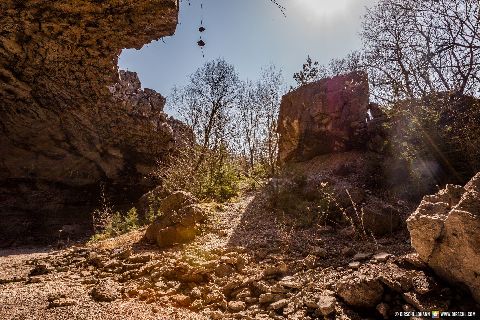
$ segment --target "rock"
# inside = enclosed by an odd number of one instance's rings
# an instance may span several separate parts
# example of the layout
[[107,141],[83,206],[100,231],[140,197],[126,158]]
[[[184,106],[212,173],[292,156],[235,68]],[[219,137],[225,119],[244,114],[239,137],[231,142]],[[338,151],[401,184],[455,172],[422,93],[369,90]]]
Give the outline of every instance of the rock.
[[204,300],[206,304],[214,303],[223,301],[225,298],[225,297],[222,293],[217,290],[214,291],[208,294],[204,297]]
[[233,312],[238,312],[242,311],[246,309],[246,305],[245,302],[241,301],[230,301],[228,304],[228,308]]
[[86,258],[86,261],[90,264],[98,268],[100,268],[104,266],[104,263],[101,256],[98,253],[94,252],[90,252]]
[[260,304],[275,302],[283,299],[283,295],[279,294],[267,293],[263,294],[262,293],[259,297],[259,303],[262,303]]
[[356,307],[375,307],[381,300],[384,290],[382,284],[376,279],[356,272],[349,276],[340,279],[337,285],[337,294],[349,305]]
[[165,191],[160,187],[158,187],[142,196],[138,202],[139,214],[146,216],[151,209],[156,214],[158,213],[162,215],[171,215],[172,213],[180,211],[183,208],[193,204],[198,203],[194,196],[187,192],[183,191],[178,191],[174,192],[169,195],[165,195]]
[[314,268],[316,264],[317,258],[315,255],[308,255],[307,257],[303,259],[303,265],[308,269],[312,269]]
[[220,263],[215,270],[215,275],[218,277],[225,277],[231,275],[234,271],[235,270],[233,266],[229,265],[230,264]]
[[336,299],[332,296],[319,296],[319,298],[317,304],[318,309],[320,313],[324,316],[328,316],[333,313],[335,312]]
[[355,262],[350,262],[348,266],[351,269],[357,270],[360,266],[362,264],[358,261],[353,261]]
[[158,217],[156,221],[149,225],[145,234],[145,238],[151,241],[155,241],[159,247],[167,247],[179,243],[184,243],[193,240],[199,231],[198,227],[198,223],[203,222],[205,218],[205,213],[201,207],[191,203],[195,201],[192,195],[185,192],[176,192],[160,201],[158,205],[158,209],[162,214]]
[[407,292],[402,295],[404,300],[409,304],[415,307],[419,311],[445,310],[448,310],[449,304],[447,300],[443,301],[436,297],[424,297],[414,292]]
[[[0,191],[1,222],[9,215],[15,219],[30,218],[25,212],[35,212],[36,229],[34,235],[43,233],[47,230],[53,234],[63,225],[73,222],[82,206],[97,204],[101,182],[107,182],[107,189],[113,196],[111,201],[135,201],[139,195],[126,192],[124,188],[146,189],[152,184],[145,178],[157,165],[157,161],[173,152],[182,134],[176,127],[183,127],[163,112],[164,98],[152,90],[142,90],[137,76],[130,72],[118,72],[118,54],[125,48],[139,48],[153,40],[173,34],[177,26],[178,0],[120,2],[111,0],[89,2],[81,5],[72,0],[58,2],[25,0],[20,7],[13,1],[2,1],[0,23],[2,49],[0,53],[0,99],[2,106],[0,113]],[[17,231],[28,232],[28,223],[24,228],[11,222],[8,228],[0,228],[12,235]]]
[[413,277],[412,274],[401,268],[393,264],[387,264],[378,275],[378,279],[389,288],[394,291],[400,293],[409,291],[413,287],[412,281]]
[[354,261],[363,261],[368,259],[373,255],[370,253],[358,253],[354,255],[352,259]]
[[408,264],[406,265],[412,266],[418,269],[425,269],[427,268],[427,264],[423,261],[420,258],[417,253],[412,253],[401,257],[401,258],[400,262],[403,263]]
[[253,283],[253,286],[261,292],[264,293],[266,293],[270,291],[270,288],[266,282],[262,281],[258,281]]
[[[40,277],[36,277],[37,276],[33,277],[29,277],[26,281],[27,284],[31,284],[38,283],[42,282],[42,278]],[[1,284],[1,279],[0,282]]]
[[103,281],[102,281],[97,285],[93,288],[90,294],[94,300],[102,302],[111,302],[121,297],[119,287],[113,280],[105,280]]
[[365,122],[369,101],[369,92],[367,74],[355,72],[348,74],[325,79],[305,85],[283,96],[281,104],[278,124],[279,140],[279,163],[308,160],[318,155],[334,152],[346,151],[355,146],[354,140],[356,128],[360,128]]
[[130,257],[132,253],[132,252],[131,248],[127,248],[125,249],[118,249],[115,251],[114,252],[113,257],[123,260],[124,260]]
[[335,189],[337,189],[335,193],[339,204],[341,207],[346,208],[353,206],[353,205],[358,206],[365,200],[366,194],[364,189],[360,188],[352,187],[348,189],[345,189],[342,187],[338,188]]
[[390,256],[391,258],[391,254],[382,252],[383,253],[378,253],[373,256],[373,259],[379,262],[383,262],[387,261]]
[[170,297],[170,299],[175,303],[173,304],[179,307],[183,307],[185,308],[190,306],[192,302],[189,296],[181,294],[177,294]]
[[343,256],[349,257],[354,255],[355,254],[355,250],[351,247],[346,247],[342,249],[342,252],[341,250]]
[[[339,234],[345,237],[352,238],[354,237],[356,232],[354,227],[350,226],[351,227],[347,227],[341,230],[340,230]],[[347,250],[346,248],[345,250]],[[349,252],[348,250],[347,252]]]
[[435,195],[425,197],[417,209],[407,220],[408,229],[410,233],[412,245],[418,254],[421,260],[428,264],[437,274],[452,284],[462,283],[468,287],[476,301],[480,303],[480,249],[478,245],[480,241],[480,172],[464,187],[448,185]]
[[326,249],[321,247],[314,247],[311,249],[311,253],[316,256],[322,258],[324,258],[328,256],[328,253]]
[[31,277],[35,276],[44,275],[50,272],[50,268],[48,268],[46,264],[36,264],[34,268],[30,270],[29,275]]
[[273,266],[270,265],[265,268],[263,272],[263,276],[265,277],[269,277],[282,275],[288,272],[288,267],[286,263],[282,261],[280,261],[277,265]]
[[402,222],[402,218],[401,214],[398,210],[391,206],[386,204],[381,201],[376,201],[372,200],[362,207],[362,217],[363,225],[366,231],[372,233],[376,236],[382,236],[393,232],[397,230],[400,226]]
[[276,310],[282,309],[288,305],[288,300],[284,299],[277,301],[271,304],[270,303],[269,309]]
[[418,275],[412,278],[413,290],[417,293],[423,295],[439,289],[439,285],[437,284],[433,278],[426,276],[423,272]]
[[66,307],[69,306],[76,305],[77,303],[74,299],[66,298],[61,298],[50,301],[47,307],[48,308]]
[[270,287],[270,291],[273,293],[284,293],[288,291],[288,290],[284,288],[281,284],[277,283],[278,284],[273,285]]
[[288,276],[281,279],[279,282],[280,285],[286,288],[293,289],[300,289],[302,286],[303,285],[299,282],[295,281],[295,278],[291,277]]
[[389,306],[385,303],[381,303],[377,305],[376,309],[381,316],[385,319],[389,319],[389,310],[390,310]]
[[224,319],[225,317],[225,315],[220,311],[217,310],[209,312],[209,315],[211,319],[216,320]]

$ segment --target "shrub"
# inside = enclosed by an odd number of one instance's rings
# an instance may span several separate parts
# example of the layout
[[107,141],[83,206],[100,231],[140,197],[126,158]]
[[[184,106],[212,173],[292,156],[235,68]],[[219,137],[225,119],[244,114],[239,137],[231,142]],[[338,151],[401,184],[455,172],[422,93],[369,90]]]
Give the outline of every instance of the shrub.
[[126,214],[123,214],[118,211],[114,212],[111,207],[105,208],[105,207],[101,210],[95,210],[93,215],[100,215],[106,218],[102,226],[98,225],[94,235],[91,240],[94,241],[102,240],[117,236],[139,228],[141,226],[139,220],[137,212],[135,208],[131,208]]
[[375,238],[365,229],[363,221],[364,215],[363,209],[353,200],[349,190],[345,190],[344,196],[349,197],[343,201],[339,201],[338,195],[334,187],[327,182],[321,182],[314,187],[312,183],[309,183],[306,176],[291,168],[286,168],[285,172],[278,178],[271,180],[268,191],[270,203],[271,207],[279,213],[283,218],[285,222],[301,228],[316,225],[333,225],[343,227],[347,226],[352,228],[355,236],[365,239]]
[[237,196],[240,190],[240,183],[243,177],[240,173],[241,169],[239,162],[226,152],[208,152],[203,156],[204,160],[200,163],[198,162],[199,156],[199,151],[194,148],[182,150],[170,158],[167,162],[161,163],[159,168],[156,173],[164,188],[168,192],[172,192],[182,190],[192,193],[196,198],[203,200],[213,200],[223,202]]
[[322,183],[315,192],[308,192],[305,188],[307,184],[307,180],[306,176],[287,168],[285,172],[289,172],[271,180],[268,189],[270,204],[273,209],[277,210],[279,214],[283,215],[285,219],[300,227],[310,226],[314,224],[325,224],[338,216],[338,210],[332,190],[328,184]]
[[434,190],[438,186],[448,183],[464,184],[472,175],[480,169],[480,105],[479,100],[469,97],[445,94],[433,95],[423,100],[405,101],[394,106],[390,111],[391,120],[389,130],[389,153],[395,159],[398,167],[406,167],[406,180],[402,183],[409,186],[409,196],[419,197]]

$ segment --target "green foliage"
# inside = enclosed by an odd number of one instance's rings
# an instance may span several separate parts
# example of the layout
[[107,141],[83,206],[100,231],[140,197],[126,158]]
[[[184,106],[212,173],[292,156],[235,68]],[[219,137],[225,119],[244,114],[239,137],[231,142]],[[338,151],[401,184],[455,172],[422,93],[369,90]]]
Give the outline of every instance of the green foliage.
[[[120,235],[139,228],[141,226],[136,209],[132,207],[125,215],[117,211],[115,212],[110,208],[105,212],[100,213],[105,217],[103,226],[98,228],[95,233],[91,239],[91,241],[97,241],[106,239]],[[94,214],[99,214],[98,209]]]
[[[153,206],[154,205],[150,205],[145,217],[146,223],[151,223],[158,219],[158,218],[162,216],[162,214],[159,210],[155,210]],[[161,200],[159,199],[154,199],[159,201]],[[153,202],[152,200],[151,203]]]
[[464,184],[472,175],[480,169],[480,104],[478,100],[473,98],[437,94],[431,96],[427,99],[410,101],[395,105],[390,111],[391,120],[389,130],[389,153],[399,166],[405,168],[404,180],[399,183],[409,186],[408,192],[410,196],[418,197],[430,192],[435,189],[437,185],[448,183]]
[[311,57],[307,55],[307,60],[303,65],[301,70],[293,75],[293,77],[296,82],[298,87],[318,80],[326,76],[326,70],[322,65],[321,67],[317,61],[312,61]]
[[205,177],[202,188],[204,197],[211,197],[216,200],[225,201],[238,195],[239,189],[239,184],[240,178],[238,174],[238,170],[233,163],[225,163]]
[[227,152],[223,150],[217,151],[207,151],[201,156],[205,159],[199,163],[200,151],[194,148],[181,151],[170,159],[168,163],[164,164],[158,169],[156,174],[160,179],[164,188],[169,192],[183,190],[191,193],[197,198],[203,200],[211,200],[223,202],[228,200],[238,195],[240,191],[240,187],[243,177],[240,173],[242,171],[240,163]]
[[284,217],[286,221],[294,224],[299,227],[306,227],[315,224],[324,224],[331,221],[336,216],[338,216],[339,208],[333,195],[333,191],[327,183],[322,183],[319,187],[314,190],[308,190],[306,176],[299,173],[294,172],[280,178],[272,179],[269,185],[269,198],[271,207]]

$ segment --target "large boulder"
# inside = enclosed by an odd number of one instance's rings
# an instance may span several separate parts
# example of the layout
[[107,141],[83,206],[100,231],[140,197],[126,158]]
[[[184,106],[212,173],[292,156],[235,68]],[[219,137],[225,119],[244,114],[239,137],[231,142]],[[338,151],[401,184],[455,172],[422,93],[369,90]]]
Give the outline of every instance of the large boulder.
[[279,162],[300,161],[310,159],[318,155],[348,150],[355,146],[356,140],[360,130],[365,130],[367,114],[369,107],[369,90],[367,74],[360,72],[353,72],[348,74],[320,80],[303,86],[283,96],[280,109],[278,129],[280,135],[279,146]]
[[439,275],[451,283],[464,285],[469,288],[475,300],[480,303],[480,172],[464,187],[449,185],[434,195],[424,197],[419,207],[407,220],[407,225],[410,233],[412,244],[421,259],[425,262]]
[[[42,1],[27,0],[23,1],[5,0],[0,2],[0,138],[0,221],[9,221],[1,235],[6,236],[12,226],[28,229],[27,225],[35,225],[35,230],[41,230],[56,216],[81,216],[78,210],[65,209],[69,205],[98,204],[99,186],[105,184],[123,201],[133,200],[125,190],[132,186],[145,191],[151,187],[149,180],[144,178],[156,165],[158,160],[170,153],[175,147],[180,135],[176,132],[181,126],[177,121],[168,118],[163,111],[165,100],[160,94],[148,89],[142,90],[136,73],[118,72],[117,59],[123,48],[140,48],[150,41],[173,34],[177,26],[178,0],[76,1],[72,0]],[[77,223],[73,221],[60,221],[53,224]]]
[[150,241],[155,242],[161,248],[171,246],[175,244],[188,242],[194,239],[199,231],[199,224],[205,220],[205,212],[201,207],[195,204],[195,199],[191,194],[181,191],[177,191],[156,203],[152,202],[149,208],[155,208],[158,215],[157,219],[147,228],[145,238]]

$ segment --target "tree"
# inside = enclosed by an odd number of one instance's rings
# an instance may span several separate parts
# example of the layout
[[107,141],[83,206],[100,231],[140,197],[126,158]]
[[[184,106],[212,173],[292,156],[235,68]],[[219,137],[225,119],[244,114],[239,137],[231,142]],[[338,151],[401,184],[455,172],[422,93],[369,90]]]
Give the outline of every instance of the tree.
[[193,130],[200,148],[200,152],[197,161],[196,167],[199,167],[205,159],[206,153],[209,150],[217,151],[223,148],[228,148],[232,132],[232,125],[231,121],[232,111],[236,104],[238,97],[238,90],[240,81],[234,67],[222,59],[218,59],[206,63],[191,75],[189,83],[183,88],[175,88],[172,95],[173,104],[183,119]]
[[364,64],[368,70],[374,94],[378,99],[392,101],[407,98],[415,98],[424,97],[433,92],[448,91],[464,94],[478,95],[480,87],[480,8],[479,0],[427,0],[423,1],[405,0],[381,0],[376,6],[368,10],[364,18],[362,34],[365,53]]
[[325,68],[319,65],[318,61],[312,61],[311,57],[308,54],[307,58],[306,63],[303,64],[301,72],[294,73],[293,77],[296,82],[298,87],[318,80],[326,76],[327,72]]
[[277,122],[281,99],[284,93],[282,71],[272,65],[263,70],[259,83],[257,86],[257,97],[260,104],[262,106],[263,132],[264,141],[262,145],[261,161],[269,168],[270,174],[274,175],[277,161],[278,141]]
[[259,80],[255,83],[248,81],[244,82],[242,88],[238,108],[239,118],[239,136],[241,145],[240,149],[248,161],[250,169],[254,169],[257,164],[261,164],[268,169],[269,173],[273,174],[275,170],[278,143],[277,126],[277,122],[279,106],[282,94],[282,72],[278,70],[272,65],[262,70],[262,74]]
[[343,58],[337,58],[333,59],[329,62],[328,69],[328,76],[334,76],[344,74],[355,71],[365,71],[366,67],[363,60],[363,56],[362,52],[358,51],[353,51]]

